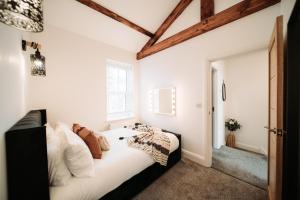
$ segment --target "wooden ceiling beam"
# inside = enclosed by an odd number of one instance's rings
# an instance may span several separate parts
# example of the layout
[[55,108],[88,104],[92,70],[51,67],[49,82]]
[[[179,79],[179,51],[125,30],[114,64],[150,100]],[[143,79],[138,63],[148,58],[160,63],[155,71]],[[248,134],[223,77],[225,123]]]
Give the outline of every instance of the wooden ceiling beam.
[[138,60],[173,46],[181,43],[192,38],[212,30],[229,23],[244,17],[261,10],[278,3],[281,0],[244,0],[238,3],[227,9],[210,17],[205,20],[190,27],[162,41],[152,46],[137,53],[137,58]]
[[150,47],[151,46],[162,36],[171,25],[182,13],[186,8],[193,0],[181,0],[173,10],[170,14],[161,25],[157,30],[154,35],[145,45],[142,49],[143,50]]
[[91,0],[75,0],[77,1],[107,16],[137,31],[152,38],[153,36],[154,38],[154,34],[149,31],[130,21],[121,16],[106,8],[95,2]]
[[202,21],[214,15],[214,0],[201,0],[200,6],[201,8],[200,7],[201,11],[200,9],[201,17],[201,21]]

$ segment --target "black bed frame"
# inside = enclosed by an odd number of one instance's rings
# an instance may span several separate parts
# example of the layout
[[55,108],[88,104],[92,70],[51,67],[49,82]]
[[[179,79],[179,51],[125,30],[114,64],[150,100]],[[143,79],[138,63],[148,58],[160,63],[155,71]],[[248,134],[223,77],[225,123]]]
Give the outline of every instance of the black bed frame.
[[[8,193],[8,200],[15,200],[26,199],[35,200],[50,200],[48,178],[48,169],[46,135],[46,129],[45,124],[47,123],[46,110],[34,110],[36,111],[31,111],[11,128],[7,131],[5,136],[6,140],[7,177]],[[181,158],[181,135],[164,130],[162,131],[174,134],[179,139],[179,148],[170,154],[169,157],[167,166],[161,166],[160,164],[156,163],[150,166],[138,174],[137,174],[122,184],[118,187],[101,198],[101,200],[125,200],[130,199],[140,192],[178,162]]]
[[178,149],[173,152],[169,155],[168,162],[167,166],[163,166],[158,163],[155,163],[144,170],[138,174],[137,174],[128,180],[112,191],[108,193],[99,200],[121,200],[119,199],[125,200],[133,198],[136,195],[148,186],[154,181],[158,178],[179,161],[181,160],[181,135],[169,131],[163,130],[163,132],[166,132],[174,134],[178,139],[179,141],[179,145]]
[[47,155],[46,136],[46,129],[44,125],[47,121],[46,116],[46,110],[39,110],[35,111],[31,111],[11,128],[5,133],[6,145],[7,175],[8,197],[9,200],[31,199],[34,200],[46,200],[50,199],[49,195]]

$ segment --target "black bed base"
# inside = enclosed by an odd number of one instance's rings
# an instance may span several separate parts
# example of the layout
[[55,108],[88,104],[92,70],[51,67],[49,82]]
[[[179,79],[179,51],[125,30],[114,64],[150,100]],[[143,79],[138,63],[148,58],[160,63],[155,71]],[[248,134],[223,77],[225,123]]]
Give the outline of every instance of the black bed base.
[[[50,200],[48,179],[48,175],[46,133],[46,127],[44,126],[47,121],[46,114],[46,110],[37,110],[35,111],[31,111],[11,128],[11,129],[6,132],[6,150],[7,166],[8,200],[15,200],[26,199],[35,200]],[[181,158],[181,135],[172,132],[179,140],[179,145],[178,149],[171,153],[169,157],[167,166],[161,166],[160,164],[156,163],[152,165],[119,186],[119,187],[103,196],[100,200],[125,200],[130,199],[140,192],[170,168],[176,164]]]
[[49,200],[50,198],[49,194],[48,177],[47,153],[46,138],[46,127],[43,125],[47,122],[46,115],[46,110],[36,110],[30,112],[20,120],[10,129],[5,133],[6,145],[7,175],[8,197],[9,200],[18,200],[22,199],[39,200]]
[[[169,155],[168,162],[167,166],[163,166],[158,163],[155,163],[144,170],[138,174],[134,176],[128,180],[112,191],[108,193],[99,200],[126,200],[131,199],[136,195],[139,193],[148,186],[159,177],[178,162],[181,160],[181,135],[173,133],[174,134],[175,134],[179,141],[179,145],[178,149],[173,152]],[[164,131],[167,132],[169,131]]]

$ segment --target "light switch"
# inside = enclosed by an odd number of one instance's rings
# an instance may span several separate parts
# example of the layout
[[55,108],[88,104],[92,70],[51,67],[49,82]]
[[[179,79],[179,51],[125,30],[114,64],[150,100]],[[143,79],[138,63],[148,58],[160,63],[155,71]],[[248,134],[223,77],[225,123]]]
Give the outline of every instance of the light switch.
[[202,108],[202,104],[201,103],[197,103],[196,106],[196,108]]

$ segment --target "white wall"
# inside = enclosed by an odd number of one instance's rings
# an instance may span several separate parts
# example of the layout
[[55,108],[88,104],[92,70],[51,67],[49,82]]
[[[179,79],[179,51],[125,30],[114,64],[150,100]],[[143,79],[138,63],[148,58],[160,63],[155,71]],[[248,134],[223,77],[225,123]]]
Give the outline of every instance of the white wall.
[[21,34],[15,29],[11,28],[4,24],[0,23],[0,68],[0,134],[0,199],[3,200],[7,199],[6,174],[6,167],[5,144],[5,132],[25,114],[25,64],[21,48]]
[[[202,122],[202,115],[200,105],[196,105],[201,103],[202,83],[201,78],[203,74],[201,66],[201,59],[199,60],[195,59],[196,55],[191,53],[182,55],[178,52],[178,48],[175,49],[170,49],[173,53],[165,54],[157,54],[150,59],[144,59],[140,64],[140,84],[141,82],[140,89],[140,105],[141,117],[142,121],[154,126],[159,127],[182,134],[183,136],[183,148],[188,151],[201,155],[203,138],[201,134]],[[176,88],[176,116],[169,116],[157,114],[154,114],[148,111],[149,104],[148,106],[149,99],[148,92],[153,89],[157,88],[172,87]],[[177,59],[173,59],[176,54]]]
[[[242,126],[241,129],[236,131],[236,146],[248,150],[266,154],[267,152],[267,132],[264,127],[268,125],[268,50],[262,50],[235,56],[223,60],[227,97],[224,108],[225,112],[225,119],[232,118],[237,119]],[[227,133],[228,135],[228,130],[226,128]]]
[[[28,87],[28,109],[37,109],[46,108],[48,115],[48,121],[54,125],[57,121],[62,121],[70,125],[75,122],[81,123],[90,128],[97,130],[102,129],[106,120],[106,60],[110,59],[130,64],[134,66],[135,82],[136,92],[138,85],[136,76],[138,69],[134,53],[128,52],[87,38],[46,24],[44,32],[32,36],[33,41],[41,43],[42,45],[41,53],[46,57],[46,77],[35,77],[28,74],[29,78]],[[136,102],[137,102],[138,95],[134,93]],[[134,113],[137,117],[137,106]]]

